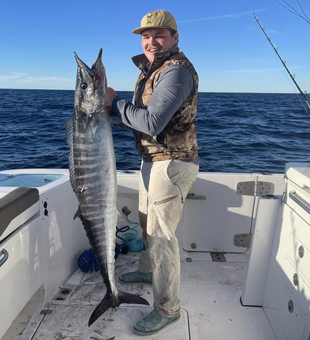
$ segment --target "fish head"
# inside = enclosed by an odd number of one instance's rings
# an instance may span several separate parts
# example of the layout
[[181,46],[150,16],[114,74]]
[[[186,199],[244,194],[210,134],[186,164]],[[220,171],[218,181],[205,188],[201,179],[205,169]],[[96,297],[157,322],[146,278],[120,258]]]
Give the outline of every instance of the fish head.
[[77,62],[77,75],[75,93],[75,118],[84,120],[86,125],[94,113],[107,113],[105,102],[106,75],[104,66],[102,62],[102,49],[100,49],[99,53],[96,59],[91,68],[89,67],[74,53],[75,58]]

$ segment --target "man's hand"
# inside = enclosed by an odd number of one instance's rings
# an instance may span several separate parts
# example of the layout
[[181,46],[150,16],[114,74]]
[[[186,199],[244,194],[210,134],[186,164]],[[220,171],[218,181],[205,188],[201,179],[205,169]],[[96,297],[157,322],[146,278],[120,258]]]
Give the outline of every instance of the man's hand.
[[113,90],[115,89],[106,86],[106,104],[109,114],[113,114],[112,103],[114,99],[117,95],[117,93]]
[[117,94],[114,90],[113,88],[107,87],[106,88],[106,105],[107,107],[111,107],[112,105],[112,103],[114,99],[117,95]]

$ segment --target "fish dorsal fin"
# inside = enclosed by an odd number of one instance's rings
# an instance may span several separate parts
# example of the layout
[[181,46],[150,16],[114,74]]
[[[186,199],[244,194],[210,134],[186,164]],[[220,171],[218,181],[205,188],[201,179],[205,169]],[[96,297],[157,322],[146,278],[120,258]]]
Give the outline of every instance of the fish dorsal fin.
[[69,167],[70,179],[71,185],[75,193],[76,191],[77,193],[77,185],[75,177],[74,157],[73,152],[73,146],[74,122],[74,118],[72,118],[65,123],[66,130],[66,134],[67,144],[68,144],[70,148],[69,161]]
[[73,144],[73,133],[74,129],[73,118],[71,118],[71,119],[65,122],[66,133],[66,137],[67,143],[70,147],[70,149]]

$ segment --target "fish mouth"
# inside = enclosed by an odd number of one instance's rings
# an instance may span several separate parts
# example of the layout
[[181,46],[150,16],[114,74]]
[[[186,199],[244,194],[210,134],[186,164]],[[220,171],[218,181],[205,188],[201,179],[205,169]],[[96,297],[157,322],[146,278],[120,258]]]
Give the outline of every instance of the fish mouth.
[[85,69],[90,75],[94,72],[77,56],[76,52],[74,52],[74,56],[76,60],[78,67]]
[[85,69],[93,78],[94,76],[95,78],[96,74],[94,70],[96,67],[96,65],[100,63],[102,58],[102,48],[101,48],[95,61],[92,66],[92,68],[89,68],[78,56],[76,52],[74,52],[74,56],[78,65],[78,67]]
[[93,65],[92,69],[98,62],[100,62],[102,58],[102,48],[101,48],[95,61],[93,64]]

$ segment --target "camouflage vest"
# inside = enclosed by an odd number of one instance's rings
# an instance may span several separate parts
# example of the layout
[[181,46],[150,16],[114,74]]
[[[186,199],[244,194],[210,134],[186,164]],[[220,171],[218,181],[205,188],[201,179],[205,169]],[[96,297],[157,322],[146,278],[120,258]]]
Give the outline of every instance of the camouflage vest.
[[171,49],[166,54],[162,53],[159,58],[155,58],[153,62],[149,68],[143,70],[144,65],[135,61],[136,56],[132,59],[142,71],[138,78],[135,89],[133,103],[138,106],[143,108],[147,108],[154,90],[161,74],[166,68],[172,65],[183,65],[191,71],[194,77],[195,83],[195,92],[187,98],[173,116],[161,133],[156,136],[150,136],[142,132],[134,131],[136,146],[137,150],[145,162],[158,161],[172,159],[193,159],[198,157],[198,148],[196,134],[196,121],[197,105],[198,83],[198,76],[193,66],[183,53],[176,46]]

